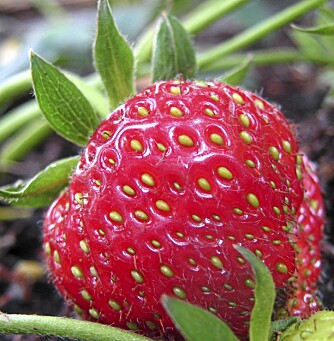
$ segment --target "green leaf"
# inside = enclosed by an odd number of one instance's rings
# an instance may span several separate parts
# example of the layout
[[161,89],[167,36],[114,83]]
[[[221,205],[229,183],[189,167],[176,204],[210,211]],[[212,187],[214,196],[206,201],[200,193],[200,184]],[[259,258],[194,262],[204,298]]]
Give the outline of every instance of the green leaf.
[[221,320],[210,312],[191,304],[165,295],[162,295],[162,303],[165,308],[179,330],[188,341],[222,341],[220,340],[229,341],[238,341],[238,339],[228,326]]
[[90,103],[94,110],[98,113],[100,117],[105,118],[109,113],[109,107],[106,99],[103,93],[97,89],[89,85],[85,80],[78,76],[72,73],[67,72],[65,73],[69,80],[71,80],[78,88]]
[[119,105],[124,100],[135,93],[134,86],[134,58],[132,49],[118,30],[116,26],[113,18],[108,0],[100,0],[98,4],[97,34],[95,39],[94,52],[95,67],[100,75],[108,96],[110,108],[113,109]]
[[293,324],[301,320],[300,319],[300,318],[295,316],[291,316],[286,318],[278,320],[272,322],[271,326],[272,334],[279,332],[277,333],[279,333],[283,332]]
[[314,27],[304,29],[295,25],[291,27],[296,28],[291,31],[292,38],[297,45],[300,51],[308,58],[314,61],[319,61],[320,62],[327,59],[329,64],[333,65],[334,55],[334,43],[333,39],[334,31],[334,11],[328,8],[323,8],[318,10],[316,14]]
[[329,7],[324,7],[319,9],[317,12],[318,16],[318,24],[319,22],[319,21],[324,22],[329,22],[334,23],[334,10],[332,9],[328,6]]
[[292,24],[291,27],[295,29],[304,33],[320,35],[334,35],[334,25],[330,25],[322,26],[307,28],[303,28],[299,26]]
[[168,15],[161,20],[159,28],[155,38],[152,63],[153,67],[152,73],[153,77],[153,81],[174,79],[176,76],[181,75],[185,79],[190,79],[196,77],[196,61],[195,52],[189,35],[177,19]]
[[221,77],[221,81],[228,84],[233,85],[238,85],[242,83],[248,74],[251,69],[252,65],[252,56],[247,56],[239,65],[233,68],[227,72]]
[[[193,8],[188,12],[186,16],[182,21],[183,26],[188,32],[192,36],[197,34],[203,31],[211,25],[223,18],[240,7],[246,4],[250,0],[226,0],[222,1],[212,0],[200,1],[196,1]],[[150,27],[138,38],[136,45],[136,60],[139,69],[148,62],[152,54],[153,36],[153,31],[152,27]],[[169,4],[167,1],[162,1],[165,5],[159,6],[162,8],[167,8]],[[173,10],[175,13],[175,5]],[[177,2],[181,4],[181,1]]]
[[53,129],[60,135],[66,139],[74,143],[82,146],[86,144],[90,135],[94,132],[99,123],[98,117],[88,101],[77,87],[61,72],[57,68],[40,57],[31,50],[31,68],[33,84],[37,101],[42,112]]
[[[324,60],[328,60],[329,65],[333,65],[334,61],[334,46],[332,37],[324,36],[317,36],[304,33],[296,30],[291,33],[291,36],[295,43],[296,43],[301,54],[315,62],[319,61],[322,64]],[[327,40],[331,40],[330,44]]]
[[289,328],[280,335],[281,340],[288,341],[301,341],[305,340],[312,341],[329,341],[333,339],[334,325],[334,311],[327,310],[323,310],[315,313],[308,318],[291,325]]
[[235,244],[235,249],[251,264],[254,272],[256,281],[255,292],[255,304],[252,311],[249,331],[250,341],[261,341],[268,340],[271,332],[271,318],[276,294],[274,281],[268,268],[249,250]]
[[26,181],[20,181],[12,185],[0,187],[0,201],[18,206],[39,207],[48,206],[59,194],[67,185],[69,180],[69,177],[80,158],[81,157],[77,156],[60,160],[51,164],[46,168],[31,179]]

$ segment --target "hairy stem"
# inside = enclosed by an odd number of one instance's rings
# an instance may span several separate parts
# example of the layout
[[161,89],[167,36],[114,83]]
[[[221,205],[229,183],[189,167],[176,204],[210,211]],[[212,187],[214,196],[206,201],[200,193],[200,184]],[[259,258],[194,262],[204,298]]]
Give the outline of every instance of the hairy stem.
[[5,334],[31,334],[45,336],[59,336],[57,337],[95,341],[108,341],[112,340],[123,341],[148,341],[149,339],[131,332],[104,325],[97,323],[84,321],[80,321],[68,318],[31,315],[7,314],[2,313],[0,316],[0,333]]

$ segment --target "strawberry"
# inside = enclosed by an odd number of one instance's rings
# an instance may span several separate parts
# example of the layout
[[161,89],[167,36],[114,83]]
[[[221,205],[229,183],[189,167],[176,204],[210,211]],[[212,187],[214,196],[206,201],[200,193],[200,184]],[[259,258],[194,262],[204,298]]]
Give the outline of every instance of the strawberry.
[[[237,243],[253,251],[271,271],[277,288],[284,288],[296,269],[294,248],[291,242],[291,231],[297,230],[297,213],[303,198],[302,166],[296,139],[288,123],[279,110],[258,96],[248,91],[217,82],[168,81],[157,83],[142,91],[115,110],[98,128],[91,138],[73,175],[68,189],[55,202],[46,214],[44,226],[44,242],[48,265],[56,287],[69,303],[85,318],[128,329],[135,329],[148,335],[174,335],[174,326],[160,304],[161,294],[172,295],[198,305],[212,312],[227,322],[240,337],[246,337],[251,309],[254,303],[254,279],[250,266],[232,246]],[[305,225],[308,218],[299,217],[299,223]]]
[[320,304],[317,295],[317,281],[319,280],[321,268],[321,240],[323,235],[324,221],[324,214],[325,210],[320,187],[314,164],[308,160],[304,155],[304,163],[303,182],[305,190],[304,198],[297,214],[298,216],[297,225],[293,232],[293,239],[295,243],[297,255],[296,264],[297,267],[295,276],[292,280],[292,284],[294,292],[287,305],[290,315],[296,315],[302,318],[308,317],[319,309]]

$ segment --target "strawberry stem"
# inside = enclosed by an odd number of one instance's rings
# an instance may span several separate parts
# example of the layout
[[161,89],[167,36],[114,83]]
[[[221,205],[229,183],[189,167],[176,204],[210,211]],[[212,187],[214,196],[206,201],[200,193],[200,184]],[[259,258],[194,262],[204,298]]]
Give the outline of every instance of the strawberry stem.
[[[333,62],[331,56],[320,55],[315,57],[302,54],[301,52],[297,50],[292,48],[280,49],[268,49],[264,50],[250,51],[249,53],[252,57],[252,64],[256,66],[270,65],[274,64],[285,63],[289,63],[303,61],[310,61],[316,64],[325,65]],[[244,61],[245,57],[245,53],[239,53],[237,54],[232,54],[216,61],[210,64],[205,66],[205,70],[212,72],[220,71],[232,68],[240,65]]]
[[[184,27],[188,32],[189,34],[194,35],[202,31],[209,26],[229,13],[248,2],[250,0],[235,0],[223,1],[209,0],[200,5],[190,12],[182,23]],[[140,65],[146,62],[148,62],[151,56],[153,44],[153,30],[150,30],[142,36],[139,40],[137,44],[136,52],[136,56],[137,64]]]
[[189,33],[194,35],[199,33],[226,15],[238,8],[250,2],[249,0],[237,0],[217,2],[216,0],[211,0],[200,5],[185,17],[184,22],[184,27]]
[[290,23],[309,11],[323,4],[326,0],[304,0],[283,10],[263,21],[247,29],[223,43],[198,57],[198,66],[202,71],[207,70],[210,64],[231,53],[244,48],[248,46],[269,34]]
[[14,98],[20,95],[29,91],[32,87],[32,83],[30,69],[17,74],[13,76],[1,84],[0,89],[0,108],[4,107],[5,104]]
[[13,221],[19,219],[24,219],[29,218],[32,216],[32,212],[34,212],[29,208],[21,208],[11,207],[3,206],[5,207],[0,207],[0,221]]
[[38,104],[34,101],[30,101],[23,104],[10,111],[0,119],[0,142],[4,141],[14,133],[20,128],[29,122],[31,122],[36,119],[41,117],[41,113],[39,109]]
[[[48,125],[45,121],[41,120],[42,116],[41,110],[35,100],[32,100],[16,107],[4,115],[0,117],[0,143],[6,141],[8,138],[14,136],[7,143],[3,145],[0,151],[0,167],[5,168],[10,165],[9,161],[14,161],[24,156],[28,151],[32,149],[47,136],[51,131]],[[18,74],[10,78],[0,86],[0,108],[5,106],[7,102],[13,101],[17,97],[25,93],[32,89],[31,71]],[[81,80],[80,77],[67,74],[77,84],[83,83],[91,93],[89,98],[94,105],[95,109],[103,117],[108,111],[104,110],[103,102],[100,99],[102,98],[101,81],[99,77],[96,73]]]
[[44,336],[55,336],[63,338],[80,339],[94,341],[104,341],[111,340],[126,341],[130,340],[135,341],[148,341],[150,339],[132,332],[127,331],[93,322],[81,321],[69,318],[16,314],[2,314],[0,316],[0,334],[30,334]]
[[44,120],[38,119],[40,120],[34,120],[28,123],[28,125],[21,130],[11,139],[7,143],[3,145],[0,151],[0,171],[6,171],[10,165],[14,162],[19,160],[31,150],[37,146],[42,141],[48,136],[49,136],[52,130],[48,123]]

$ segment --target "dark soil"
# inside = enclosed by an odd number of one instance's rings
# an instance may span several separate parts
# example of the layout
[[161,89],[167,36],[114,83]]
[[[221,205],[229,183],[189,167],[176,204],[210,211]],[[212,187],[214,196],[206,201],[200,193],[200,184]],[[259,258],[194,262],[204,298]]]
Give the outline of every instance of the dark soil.
[[[302,148],[311,159],[317,163],[327,210],[327,222],[325,231],[326,235],[323,242],[323,273],[319,286],[319,294],[325,307],[334,309],[334,199],[334,103],[323,105],[323,100],[328,90],[317,81],[319,72],[319,68],[303,63],[299,64],[257,68],[254,72],[257,78],[255,91],[260,92],[264,98],[280,104],[281,109],[295,126]],[[0,308],[2,312],[11,313],[38,314],[60,316],[72,316],[70,312],[50,282],[46,273],[39,271],[45,269],[41,247],[42,241],[42,221],[45,210],[39,209],[31,213],[28,218],[11,221],[0,221]],[[30,154],[7,174],[0,174],[1,184],[9,183],[21,177],[29,177],[33,175],[52,161],[70,155],[76,155],[80,150],[53,134],[44,144]],[[0,340],[40,340],[36,336],[0,336]]]

